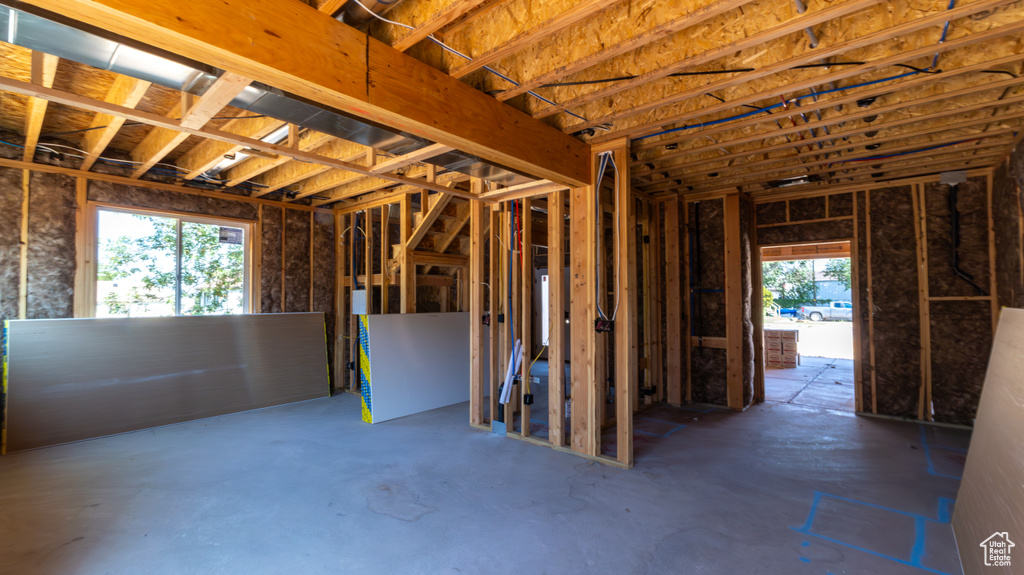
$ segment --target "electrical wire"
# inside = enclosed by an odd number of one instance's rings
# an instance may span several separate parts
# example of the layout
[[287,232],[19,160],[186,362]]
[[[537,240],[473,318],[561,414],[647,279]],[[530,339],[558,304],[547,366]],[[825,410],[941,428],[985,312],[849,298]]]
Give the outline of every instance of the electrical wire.
[[[171,164],[157,163],[146,172],[162,176],[181,178],[181,172],[187,171]],[[86,156],[58,151],[52,148],[66,148],[85,153],[83,150],[61,144],[41,143],[37,145],[37,149],[48,152],[60,157],[66,156],[75,158],[84,159]],[[123,168],[141,164],[140,162],[103,157],[97,157],[97,163]],[[248,191],[257,191],[268,186],[259,183],[246,181],[233,187]],[[223,181],[201,175],[195,179],[223,189]],[[0,145],[6,145],[20,149],[24,149],[23,145],[1,140]],[[278,195],[285,195],[288,190],[275,190],[267,193]],[[194,182],[184,181],[185,186],[191,183],[193,187],[209,190],[209,186],[195,186]],[[314,195],[309,197],[315,199],[331,199],[326,197]],[[161,168],[157,166],[167,166],[174,169]]]
[[[358,5],[375,18],[389,24],[402,27],[412,31],[416,29],[412,26],[394,21],[377,14],[364,5],[360,0],[352,0]],[[452,54],[471,62],[473,58],[449,46],[431,34],[426,37],[434,43],[446,51]],[[485,64],[483,69],[514,85],[518,88],[521,84],[504,74]],[[528,90],[526,93],[552,106],[558,106],[559,104],[538,94],[532,90]],[[572,112],[566,111],[566,113],[586,122],[586,118]]]
[[860,158],[845,160],[837,160],[832,163],[859,162],[873,161],[883,159],[924,152],[970,142],[978,141],[982,138],[974,138],[965,140],[918,149],[885,155],[874,156],[867,158]]
[[[83,133],[96,130],[108,128],[110,125],[103,125],[84,129],[53,133],[42,134],[40,137],[53,137]],[[210,118],[211,121],[216,120],[254,119],[268,117],[265,115],[251,115],[247,116],[223,116]],[[140,122],[131,122],[125,121],[121,127],[127,127],[146,126],[150,124]],[[173,120],[180,120],[179,117]]]
[[[910,76],[925,73],[940,73],[937,68],[939,52],[936,52],[933,58],[932,65],[924,69],[904,64],[897,64],[893,66],[909,68],[910,72],[843,87],[839,87],[794,97],[787,100],[783,98],[781,102],[753,111],[724,118],[674,128],[655,133],[634,138],[630,141],[638,141],[681,131],[729,122],[741,119],[782,107],[786,108],[790,104],[797,104],[802,100],[828,94],[900,79]],[[949,21],[946,21],[938,44],[945,43],[949,28]],[[955,0],[951,0],[946,10],[952,10],[955,6]],[[817,67],[826,64],[812,64],[806,66]]]
[[[597,197],[595,199],[598,236],[597,241],[597,252],[602,254],[603,218],[603,212],[600,199],[601,182],[609,164],[613,168],[615,187],[618,188],[619,174],[612,151],[599,153],[600,163],[595,181]],[[616,243],[615,302],[611,317],[607,316],[601,307],[601,267],[599,263],[596,284],[597,296],[596,301],[598,315],[604,320],[614,322],[620,305],[621,245],[621,233],[615,232]],[[618,214],[620,209],[619,200],[620,194],[615,193],[615,204],[614,213]]]

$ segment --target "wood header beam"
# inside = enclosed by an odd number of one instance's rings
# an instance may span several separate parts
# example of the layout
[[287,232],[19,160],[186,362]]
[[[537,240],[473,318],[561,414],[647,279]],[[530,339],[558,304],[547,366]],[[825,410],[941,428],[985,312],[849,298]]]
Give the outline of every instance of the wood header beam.
[[589,182],[589,146],[395,49],[360,32],[303,3],[241,0],[66,0],[56,4],[50,0],[28,0],[29,4],[266,84],[328,106],[473,154],[502,166],[567,184],[582,185]]

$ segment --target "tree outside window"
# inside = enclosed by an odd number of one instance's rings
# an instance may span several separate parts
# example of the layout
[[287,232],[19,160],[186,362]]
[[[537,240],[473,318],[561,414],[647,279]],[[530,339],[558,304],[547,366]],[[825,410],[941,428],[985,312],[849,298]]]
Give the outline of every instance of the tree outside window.
[[245,228],[232,223],[209,223],[173,217],[106,210],[100,210],[98,240],[96,317],[129,317],[175,315],[204,315],[242,313],[246,312],[245,283]]

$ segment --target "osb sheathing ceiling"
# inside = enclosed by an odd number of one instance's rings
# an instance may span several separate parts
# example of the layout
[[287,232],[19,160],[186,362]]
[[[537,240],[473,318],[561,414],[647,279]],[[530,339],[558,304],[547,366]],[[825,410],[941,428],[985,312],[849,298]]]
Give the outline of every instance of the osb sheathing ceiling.
[[[373,36],[557,128],[593,144],[627,137],[632,151],[631,178],[634,189],[653,196],[739,190],[756,195],[770,193],[782,182],[797,184],[786,191],[891,179],[940,171],[997,165],[1013,146],[1024,117],[1024,2],[1003,0],[886,2],[878,0],[703,0],[699,2],[534,0],[402,0],[396,3],[363,2],[370,8],[402,26],[370,18],[353,1],[305,2],[363,27]],[[251,157],[221,175],[228,184],[249,183],[255,196],[281,191],[322,204],[380,193],[396,183],[288,158]],[[97,115],[58,104],[49,105],[39,138],[42,145],[55,138],[81,146]],[[61,60],[53,88],[102,101],[111,90],[117,75]],[[233,153],[231,145],[190,136],[159,157],[159,163],[177,163],[183,174]],[[307,131],[295,142],[300,149],[348,162],[377,162],[377,154],[359,145]],[[153,128],[126,122],[105,149],[135,158],[153,151],[143,145]],[[181,93],[151,85],[134,108],[174,118]],[[0,75],[20,80],[30,78],[30,51],[0,42]],[[0,128],[24,134],[27,97],[1,93]],[[214,120],[207,125],[250,137],[282,125],[266,119]],[[402,176],[427,178],[427,167],[415,164],[400,167]],[[246,115],[227,107],[216,118]]]
[[[487,3],[459,21],[457,29],[439,29],[434,35],[473,62],[425,41],[409,53],[546,122],[593,143],[623,137],[631,139],[633,186],[654,195],[738,188],[754,193],[771,188],[768,183],[803,176],[824,182],[849,183],[967,167],[995,165],[1004,157],[1022,123],[1024,91],[1018,78],[1024,70],[1024,5],[1020,2],[890,2],[843,0],[808,1],[804,10],[793,0],[675,2],[676,9],[657,1],[595,2],[509,0]],[[442,0],[405,0],[387,18],[421,27],[458,2]],[[399,43],[410,33],[401,27],[377,21],[370,32],[386,42]],[[508,78],[480,69],[486,65]]]

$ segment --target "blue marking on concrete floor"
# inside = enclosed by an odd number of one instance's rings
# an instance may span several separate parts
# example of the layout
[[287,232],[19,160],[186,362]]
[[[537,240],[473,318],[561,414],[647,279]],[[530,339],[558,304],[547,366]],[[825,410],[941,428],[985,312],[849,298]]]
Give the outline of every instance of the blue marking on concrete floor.
[[920,436],[927,462],[927,469],[929,474],[936,476],[954,479],[961,480],[963,476],[957,476],[940,473],[936,471],[931,453],[933,449],[946,450],[961,453],[967,453],[966,449],[941,446],[936,446],[930,445],[927,439],[925,427],[920,424]]
[[[791,527],[794,531],[899,563],[905,565],[941,575],[953,575],[948,573],[924,566],[922,562],[926,547],[926,527],[929,522],[939,524],[948,524],[951,519],[951,510],[955,501],[947,498],[938,498],[937,518],[932,518],[921,515],[883,506],[816,491],[806,523],[799,527]],[[915,538],[910,554],[910,561],[891,556],[811,531],[819,505],[823,498],[827,498],[890,512],[909,517],[914,519]],[[808,542],[804,541],[802,545],[807,546]]]

